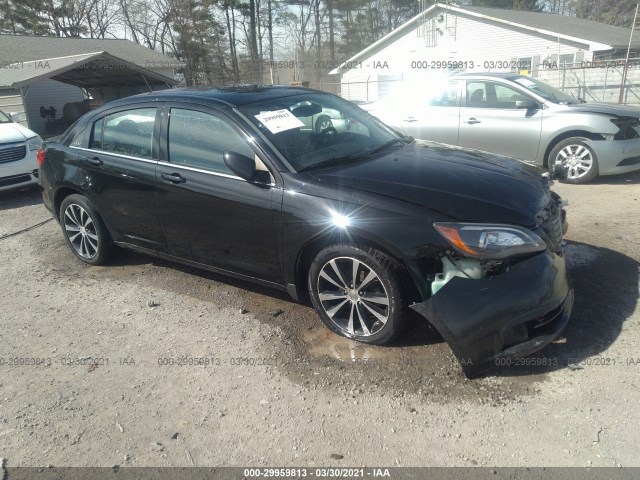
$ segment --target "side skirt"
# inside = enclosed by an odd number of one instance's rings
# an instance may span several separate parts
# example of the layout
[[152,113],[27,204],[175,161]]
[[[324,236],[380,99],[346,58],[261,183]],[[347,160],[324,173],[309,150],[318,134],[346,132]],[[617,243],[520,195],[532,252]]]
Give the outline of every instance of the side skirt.
[[290,289],[284,285],[268,281],[242,274],[193,261],[160,252],[125,242],[115,241],[113,243],[118,246],[127,249],[152,256],[165,259],[173,262],[190,266],[197,268],[232,277],[247,281],[290,293]]

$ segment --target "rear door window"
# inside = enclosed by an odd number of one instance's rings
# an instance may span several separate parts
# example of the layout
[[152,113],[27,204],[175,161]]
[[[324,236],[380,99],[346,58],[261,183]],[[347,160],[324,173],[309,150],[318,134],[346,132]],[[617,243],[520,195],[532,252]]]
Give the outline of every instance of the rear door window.
[[141,108],[118,112],[102,118],[94,123],[90,143],[90,148],[118,154],[148,159],[152,159],[153,135],[157,108]]

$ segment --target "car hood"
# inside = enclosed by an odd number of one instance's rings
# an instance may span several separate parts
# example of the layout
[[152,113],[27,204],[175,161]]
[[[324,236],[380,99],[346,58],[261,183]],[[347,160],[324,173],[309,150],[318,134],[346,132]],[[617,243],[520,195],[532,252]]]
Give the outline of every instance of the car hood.
[[548,182],[539,168],[508,158],[473,150],[447,146],[433,142],[417,141],[412,144],[401,147],[391,147],[381,155],[357,161],[349,161],[309,171],[311,175],[317,180],[366,191],[414,203],[461,221],[493,223],[511,223],[526,226],[533,226],[537,223],[536,216],[551,200]]
[[23,141],[36,135],[35,133],[23,126],[17,123],[4,123],[0,125],[0,143],[5,143],[18,142]]
[[587,103],[567,105],[567,108],[573,111],[588,113],[595,113],[616,116],[623,116],[640,117],[640,108],[622,105],[595,102],[591,103],[587,102]]

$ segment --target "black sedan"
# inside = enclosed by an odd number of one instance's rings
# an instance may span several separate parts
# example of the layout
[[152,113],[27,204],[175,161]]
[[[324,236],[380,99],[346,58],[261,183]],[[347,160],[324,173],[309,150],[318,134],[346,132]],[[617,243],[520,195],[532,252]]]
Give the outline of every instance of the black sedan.
[[[387,344],[399,335],[405,321],[406,305],[423,315],[447,340],[467,375],[472,376],[507,356],[526,355],[554,340],[568,321],[573,301],[562,252],[564,214],[559,197],[549,190],[549,181],[537,168],[506,158],[414,140],[397,133],[354,105],[338,97],[308,89],[266,86],[242,86],[218,89],[180,89],[149,93],[112,102],[85,115],[58,140],[48,143],[38,154],[45,204],[59,222],[71,251],[81,261],[94,265],[106,262],[115,245],[284,289],[295,299],[309,299],[327,327],[340,335],[371,344]],[[310,118],[332,109],[350,124],[350,129],[306,129]]]

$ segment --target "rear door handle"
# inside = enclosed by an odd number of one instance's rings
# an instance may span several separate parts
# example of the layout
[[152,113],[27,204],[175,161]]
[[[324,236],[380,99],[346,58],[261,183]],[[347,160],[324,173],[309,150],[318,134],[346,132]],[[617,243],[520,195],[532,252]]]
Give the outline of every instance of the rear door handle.
[[103,164],[103,162],[98,156],[87,159],[87,161],[88,163],[94,166],[99,166]]
[[414,117],[408,117],[404,119],[403,120],[403,121],[408,123],[417,122],[417,119]]
[[187,180],[179,174],[177,173],[168,174],[166,173],[162,173],[161,176],[163,179],[175,184],[183,183]]
[[475,117],[471,117],[465,121],[463,122],[469,124],[474,124],[481,123],[481,121],[476,119]]

